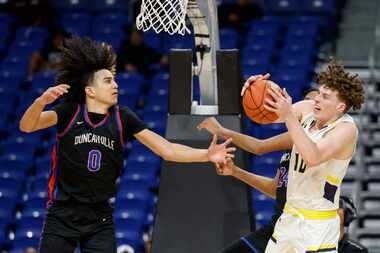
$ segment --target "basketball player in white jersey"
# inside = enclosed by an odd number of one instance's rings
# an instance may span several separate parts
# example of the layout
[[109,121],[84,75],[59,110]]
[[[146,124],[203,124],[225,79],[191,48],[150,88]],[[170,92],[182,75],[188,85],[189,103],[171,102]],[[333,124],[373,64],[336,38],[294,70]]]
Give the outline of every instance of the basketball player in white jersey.
[[[340,186],[355,149],[358,135],[358,130],[352,118],[347,113],[349,109],[359,110],[364,101],[363,83],[358,77],[345,71],[343,66],[332,60],[326,70],[319,74],[320,94],[315,97],[313,101],[302,101],[293,105],[291,98],[284,89],[282,93],[275,90],[269,91],[274,100],[266,99],[265,108],[277,114],[287,127],[290,138],[284,140],[292,149],[288,178],[287,201],[283,213],[276,224],[274,232],[266,248],[265,253],[290,252],[302,253],[323,252],[337,252],[339,233],[339,219],[337,215],[339,204]],[[250,85],[251,80],[247,80],[242,92]]]

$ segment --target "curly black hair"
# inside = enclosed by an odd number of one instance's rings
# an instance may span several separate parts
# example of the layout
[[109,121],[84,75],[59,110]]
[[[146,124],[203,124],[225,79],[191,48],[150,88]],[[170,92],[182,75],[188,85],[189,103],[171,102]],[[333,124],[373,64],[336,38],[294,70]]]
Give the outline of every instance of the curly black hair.
[[352,74],[346,71],[345,70],[343,65],[338,63],[335,58],[331,57],[327,69],[321,72],[318,77],[318,82],[320,85],[324,85],[333,90],[338,92],[338,96],[346,105],[346,111],[352,108],[356,111],[360,109],[365,100],[363,82],[358,76],[358,74]]
[[116,55],[110,45],[103,42],[102,43],[96,42],[86,37],[73,36],[65,42],[65,46],[61,48],[62,61],[56,77],[55,84],[66,84],[70,85],[69,92],[64,95],[65,101],[79,103],[84,103],[86,96],[84,89],[93,81],[94,73],[99,70],[106,69],[115,74],[116,60]]

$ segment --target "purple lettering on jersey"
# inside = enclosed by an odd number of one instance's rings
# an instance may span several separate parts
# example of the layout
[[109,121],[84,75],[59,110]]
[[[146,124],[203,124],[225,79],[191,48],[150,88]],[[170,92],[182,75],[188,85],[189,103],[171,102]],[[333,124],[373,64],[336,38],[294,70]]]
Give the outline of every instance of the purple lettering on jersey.
[[286,167],[282,166],[278,169],[280,174],[279,176],[278,185],[277,183],[277,188],[286,187],[288,180],[288,171]]

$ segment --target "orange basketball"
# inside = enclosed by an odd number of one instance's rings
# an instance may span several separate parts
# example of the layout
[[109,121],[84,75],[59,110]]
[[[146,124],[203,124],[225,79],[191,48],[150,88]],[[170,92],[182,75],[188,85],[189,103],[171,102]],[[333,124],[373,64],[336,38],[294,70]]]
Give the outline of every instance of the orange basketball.
[[266,98],[273,99],[267,91],[273,84],[280,89],[278,85],[271,81],[267,80],[257,80],[247,88],[244,94],[243,99],[243,107],[246,114],[251,120],[259,124],[269,124],[273,122],[279,118],[276,113],[269,111],[264,108],[264,103]]

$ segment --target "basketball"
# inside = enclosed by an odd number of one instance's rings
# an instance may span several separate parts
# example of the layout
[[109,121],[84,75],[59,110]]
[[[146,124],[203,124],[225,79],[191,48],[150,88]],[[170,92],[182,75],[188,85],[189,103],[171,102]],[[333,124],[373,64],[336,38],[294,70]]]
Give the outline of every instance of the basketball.
[[268,91],[273,84],[280,89],[278,85],[271,81],[267,80],[257,80],[248,87],[244,94],[243,99],[243,107],[246,115],[253,121],[259,124],[269,124],[273,122],[279,118],[276,113],[269,111],[264,108],[264,103],[266,98],[272,99]]

